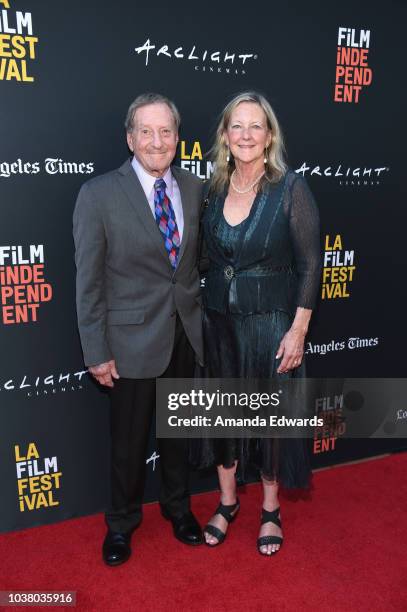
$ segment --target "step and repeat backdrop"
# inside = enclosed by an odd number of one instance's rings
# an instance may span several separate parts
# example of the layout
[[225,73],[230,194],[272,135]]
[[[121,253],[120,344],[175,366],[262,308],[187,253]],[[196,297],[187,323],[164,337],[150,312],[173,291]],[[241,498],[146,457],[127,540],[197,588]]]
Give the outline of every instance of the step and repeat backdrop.
[[[289,165],[307,179],[319,205],[322,223],[323,268],[319,303],[305,347],[310,377],[403,377],[405,358],[404,304],[400,301],[405,274],[405,141],[400,137],[406,108],[402,90],[405,9],[402,2],[344,2],[334,5],[321,1],[275,3],[255,1],[240,5],[224,3],[111,2],[104,0],[74,1],[64,5],[49,1],[0,0],[0,183],[1,205],[0,238],[0,475],[1,491],[0,530],[8,531],[104,510],[108,492],[108,401],[106,393],[95,384],[84,367],[76,325],[72,213],[79,188],[87,179],[121,165],[128,155],[123,124],[128,104],[140,93],[153,90],[173,98],[182,113],[178,164],[204,179],[210,177],[213,167],[209,152],[220,110],[234,94],[251,88],[265,93],[275,108],[285,134]],[[407,441],[393,438],[344,440],[341,426],[334,431],[316,431],[311,450],[315,467],[405,448]],[[156,499],[160,463],[152,432],[147,462],[148,476],[146,500]],[[213,473],[192,475],[192,490],[199,491],[217,486]],[[341,393],[321,399],[321,407],[334,411],[341,410]]]

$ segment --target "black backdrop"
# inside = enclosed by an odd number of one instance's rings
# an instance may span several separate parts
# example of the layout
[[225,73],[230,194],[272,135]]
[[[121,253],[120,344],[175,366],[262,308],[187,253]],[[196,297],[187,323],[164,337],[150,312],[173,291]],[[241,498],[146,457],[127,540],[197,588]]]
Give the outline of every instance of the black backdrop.
[[[209,149],[219,111],[233,94],[252,88],[263,91],[273,104],[285,134],[290,165],[306,176],[320,206],[324,249],[335,242],[341,259],[348,250],[353,271],[346,270],[347,281],[328,284],[335,297],[321,299],[307,342],[309,375],[322,377],[403,376],[404,314],[400,306],[404,273],[405,183],[403,179],[404,142],[401,138],[405,107],[402,49],[406,12],[402,2],[343,2],[336,6],[322,1],[275,3],[174,3],[109,2],[102,0],[74,1],[63,5],[47,0],[35,4],[26,0],[1,0],[0,5],[0,191],[1,195],[0,272],[1,307],[0,434],[1,530],[15,529],[103,510],[107,496],[107,397],[84,373],[74,305],[74,267],[71,217],[77,193],[84,180],[120,165],[128,154],[122,122],[128,105],[141,91],[158,91],[174,99],[183,115],[178,162],[206,176],[210,157],[198,158]],[[314,446],[315,467],[404,447],[405,440],[347,440],[339,439]],[[364,61],[371,71],[371,83],[355,89],[359,75],[349,69],[334,97],[339,28],[345,28],[341,47],[359,44],[361,30],[369,32]],[[146,500],[156,499],[158,463],[152,435]],[[37,274],[37,285],[47,285],[42,300],[22,280],[3,277],[12,267],[14,275]],[[193,477],[194,491],[215,486],[212,474]],[[35,245],[39,254],[30,258],[30,245]],[[51,476],[41,480],[35,473],[50,472]],[[154,49],[142,50],[147,40]]]

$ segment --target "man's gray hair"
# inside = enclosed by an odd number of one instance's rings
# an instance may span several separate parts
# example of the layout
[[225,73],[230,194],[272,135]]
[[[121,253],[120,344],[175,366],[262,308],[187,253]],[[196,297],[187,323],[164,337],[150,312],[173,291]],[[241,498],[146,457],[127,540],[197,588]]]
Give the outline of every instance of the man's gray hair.
[[140,95],[130,104],[125,121],[126,132],[131,133],[134,127],[134,115],[137,110],[142,107],[153,104],[166,104],[169,108],[173,115],[176,128],[178,132],[181,120],[180,114],[174,103],[169,99],[161,94],[153,93],[145,93]]

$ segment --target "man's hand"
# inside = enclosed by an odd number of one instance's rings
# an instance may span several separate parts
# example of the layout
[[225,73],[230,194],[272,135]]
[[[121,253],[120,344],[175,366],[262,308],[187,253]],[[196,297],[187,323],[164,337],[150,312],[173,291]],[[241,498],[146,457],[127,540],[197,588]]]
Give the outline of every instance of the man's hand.
[[89,371],[100,384],[110,387],[114,387],[113,379],[120,379],[119,375],[116,369],[115,360],[110,361],[94,366],[88,368]]

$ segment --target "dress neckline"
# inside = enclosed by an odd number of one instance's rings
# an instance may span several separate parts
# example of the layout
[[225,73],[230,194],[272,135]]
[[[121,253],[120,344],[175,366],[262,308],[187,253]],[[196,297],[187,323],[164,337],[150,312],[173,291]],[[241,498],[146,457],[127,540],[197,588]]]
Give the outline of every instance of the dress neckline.
[[257,192],[253,201],[248,215],[240,222],[238,224],[232,225],[228,222],[224,214],[224,205],[228,192],[225,190],[221,207],[221,213],[224,221],[227,225],[228,227],[233,229],[239,227],[248,221],[251,217],[255,208],[257,208],[257,205],[261,192],[257,191]]

